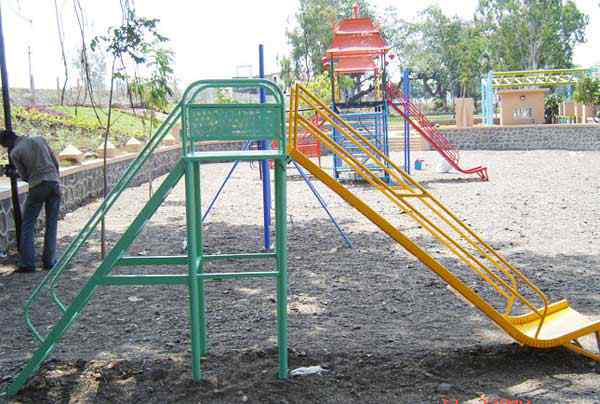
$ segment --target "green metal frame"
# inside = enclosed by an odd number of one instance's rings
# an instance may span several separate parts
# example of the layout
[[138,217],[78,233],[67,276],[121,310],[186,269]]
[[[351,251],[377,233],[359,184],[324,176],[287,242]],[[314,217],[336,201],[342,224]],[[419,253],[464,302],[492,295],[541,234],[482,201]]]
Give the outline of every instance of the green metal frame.
[[[201,358],[207,351],[207,338],[205,292],[205,281],[264,277],[275,278],[277,286],[277,328],[279,359],[279,378],[288,378],[287,347],[287,257],[286,168],[284,121],[284,98],[278,87],[270,81],[260,80],[205,80],[196,82],[189,86],[181,100],[139,155],[131,164],[97,210],[65,251],[54,268],[28,298],[24,308],[25,320],[34,337],[40,344],[25,366],[0,395],[9,396],[16,394],[47,358],[56,344],[85,307],[98,286],[109,285],[188,285],[189,293],[193,380],[202,379]],[[202,245],[200,165],[216,161],[233,161],[237,160],[273,160],[275,168],[275,207],[276,235],[275,252],[205,255]],[[67,305],[57,296],[57,285],[61,275],[70,265],[73,258],[161,142],[180,118],[182,127],[182,157],[74,299]],[[145,257],[126,257],[126,252],[150,219],[182,177],[185,177],[187,236],[188,255]],[[262,88],[272,95],[273,101],[269,104],[201,104],[196,100],[204,90],[221,88]],[[278,150],[218,152],[198,152],[195,147],[201,140],[248,140],[269,139],[279,141]],[[276,259],[276,271],[258,272],[204,273],[204,262],[216,260],[237,260],[242,259]],[[30,311],[44,290],[48,291],[63,315],[46,336],[42,336],[31,320]],[[111,275],[112,268],[120,267],[153,266],[188,266],[188,275],[147,275],[141,274]],[[238,124],[230,122],[232,118],[238,119]],[[198,111],[211,111],[199,116]]]

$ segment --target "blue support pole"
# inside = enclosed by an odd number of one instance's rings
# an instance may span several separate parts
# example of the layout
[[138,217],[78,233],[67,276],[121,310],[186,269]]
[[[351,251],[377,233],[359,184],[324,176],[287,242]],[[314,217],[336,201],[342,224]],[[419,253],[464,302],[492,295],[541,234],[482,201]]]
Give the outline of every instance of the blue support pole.
[[[236,160],[219,188],[209,204],[205,212],[202,217],[202,223],[206,219],[213,207],[228,181],[239,164],[241,160]],[[248,150],[252,142],[247,142],[242,146],[242,151]]]
[[485,107],[484,124],[488,126],[493,125],[493,113],[494,115],[493,106],[494,91],[493,86],[493,71],[488,72],[485,88],[485,99],[484,97]]
[[[383,108],[384,108],[383,116],[384,136],[385,153],[388,157],[390,156],[389,137],[389,119],[390,113],[388,104],[386,100],[384,100]],[[386,182],[389,184],[393,183],[388,173],[386,173]],[[389,163],[386,162],[386,165],[389,169]]]
[[[262,176],[263,204],[264,240],[264,249],[271,249],[270,232],[271,216],[270,218],[271,204],[270,170],[269,170],[268,161],[264,160],[260,162]],[[259,46],[259,77],[264,79],[265,74],[264,71],[264,47],[261,43]],[[258,147],[262,150],[267,150],[271,148],[269,143],[265,140],[261,140]],[[266,96],[264,88],[260,88],[260,103],[266,103]]]
[[325,202],[321,196],[318,191],[311,182],[309,178],[302,168],[294,161],[292,159],[292,162],[303,179],[311,191],[327,214],[346,244],[350,248],[354,248],[351,242],[345,233],[341,228],[328,208]]
[[[404,120],[404,169],[409,175],[411,172],[410,144],[410,125],[407,120]],[[409,69],[405,68],[403,71],[403,97],[404,111],[407,117],[409,117],[409,111],[408,104],[410,101],[410,82]]]
[[487,114],[486,107],[486,83],[484,79],[481,79],[481,88],[480,86],[481,92],[480,90],[481,96],[481,108],[482,124],[484,125],[486,124],[485,120],[486,112]]

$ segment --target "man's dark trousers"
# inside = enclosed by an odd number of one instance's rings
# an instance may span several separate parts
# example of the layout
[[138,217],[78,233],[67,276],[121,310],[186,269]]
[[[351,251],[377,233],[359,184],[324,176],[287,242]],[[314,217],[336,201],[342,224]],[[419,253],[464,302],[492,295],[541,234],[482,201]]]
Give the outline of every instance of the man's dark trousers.
[[21,250],[21,258],[20,267],[35,268],[35,248],[34,244],[35,226],[42,207],[45,206],[46,222],[44,240],[44,249],[42,259],[43,265],[45,269],[50,269],[56,263],[57,226],[59,214],[61,197],[59,182],[49,181],[44,181],[29,190],[25,205],[20,246]]

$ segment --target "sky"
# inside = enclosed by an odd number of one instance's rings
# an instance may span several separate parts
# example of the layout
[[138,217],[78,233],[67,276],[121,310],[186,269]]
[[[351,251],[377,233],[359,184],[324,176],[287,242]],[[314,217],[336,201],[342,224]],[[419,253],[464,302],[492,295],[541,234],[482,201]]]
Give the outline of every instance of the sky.
[[[277,72],[277,57],[287,54],[288,48],[285,32],[293,23],[297,0],[138,0],[134,2],[139,15],[160,18],[159,30],[172,40],[170,44],[175,53],[175,74],[183,86],[197,79],[233,77],[237,74],[258,73],[258,43],[265,45],[265,66],[267,73]],[[4,30],[10,87],[29,87],[29,81],[27,48],[31,48],[32,69],[36,88],[56,88],[57,77],[62,77],[63,68],[60,53],[53,0],[0,0]],[[372,0],[381,14],[388,5],[398,6],[401,17],[410,20],[415,18],[419,11],[432,4],[437,4],[449,15],[455,15],[467,19],[472,16],[478,0],[425,0],[417,1],[397,0]],[[575,63],[585,67],[600,63],[600,8],[597,0],[576,0],[577,6],[591,17],[587,32],[588,43],[578,45],[575,51]],[[118,0],[82,0],[92,31],[88,37],[104,32],[108,26],[120,24],[120,9]],[[56,0],[62,11],[68,58],[72,60],[80,40],[71,0]]]

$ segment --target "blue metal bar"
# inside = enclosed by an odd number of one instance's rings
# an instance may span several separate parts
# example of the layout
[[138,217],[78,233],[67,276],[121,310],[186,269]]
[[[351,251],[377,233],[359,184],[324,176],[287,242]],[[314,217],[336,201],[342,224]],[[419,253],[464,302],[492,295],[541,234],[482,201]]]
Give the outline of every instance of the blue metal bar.
[[[264,249],[271,249],[270,232],[271,216],[270,218],[271,202],[270,171],[268,165],[268,161],[261,161],[260,164],[262,175],[263,204],[264,240]],[[264,47],[261,43],[259,46],[259,77],[263,80],[265,75],[264,70]],[[266,150],[270,149],[270,144],[265,140],[259,141],[259,148],[262,150]],[[266,95],[264,89],[260,87],[260,103],[266,103]]]
[[[389,143],[389,110],[388,103],[384,101],[383,106],[383,130],[384,152],[386,156],[390,156]],[[385,179],[388,184],[392,182],[390,176],[386,171]],[[386,165],[389,169],[389,164],[387,161]]]
[[[236,160],[232,166],[218,190],[212,199],[207,209],[202,217],[202,222],[204,222],[217,200],[219,196],[241,160]],[[250,146],[252,142],[248,141],[250,142],[246,142],[242,148],[243,151],[247,150]]]
[[[385,125],[386,125],[386,119],[385,114],[386,112],[385,105],[376,107],[375,112],[344,113],[340,115],[365,137],[388,156],[389,151]],[[380,171],[380,168],[373,165],[368,164],[369,157],[363,153],[360,149],[346,139],[334,127],[334,141],[352,153],[352,155],[368,166],[372,166],[372,169]],[[353,171],[353,169],[347,166],[338,156],[334,156],[334,175],[337,179],[339,174],[343,172]],[[389,178],[385,175],[386,180]]]
[[[409,122],[405,118],[404,123],[404,169],[409,175],[411,172],[410,142],[410,126]],[[409,117],[409,109],[408,104],[410,100],[410,72],[408,68],[403,69],[403,93],[404,111],[407,117]]]
[[485,84],[484,101],[484,124],[488,126],[493,125],[494,106],[493,105],[494,92],[493,79],[493,71],[489,71],[487,77]]
[[292,161],[297,170],[304,180],[311,191],[327,214],[346,244],[350,248],[354,248],[351,242],[345,233],[341,228],[332,214],[329,210],[325,202],[318,191],[311,182],[309,178],[301,167],[294,161]]
[[488,81],[487,78],[482,78],[481,81],[481,85],[482,99],[481,103],[482,113],[482,124],[484,125],[488,125],[488,120],[487,118],[488,114],[487,103],[487,99],[488,95],[487,90]]

